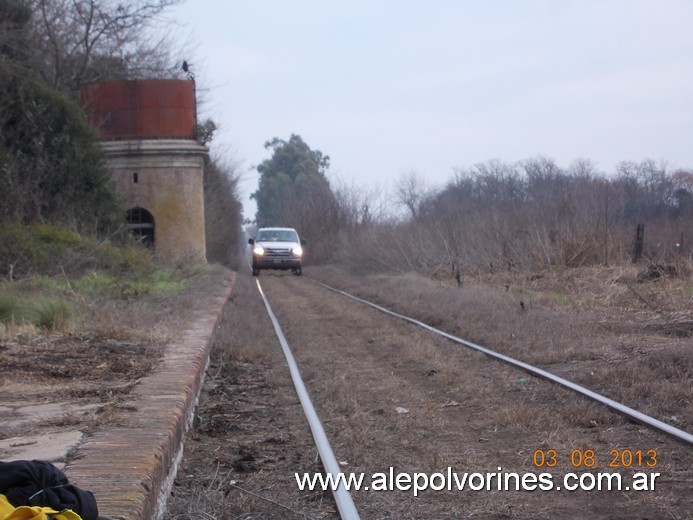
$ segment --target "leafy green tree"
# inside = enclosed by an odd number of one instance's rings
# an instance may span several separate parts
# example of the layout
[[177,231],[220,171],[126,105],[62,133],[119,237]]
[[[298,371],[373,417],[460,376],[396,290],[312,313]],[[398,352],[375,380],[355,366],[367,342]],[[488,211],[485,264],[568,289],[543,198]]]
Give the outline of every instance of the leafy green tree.
[[34,221],[63,221],[82,231],[104,231],[112,228],[121,217],[117,199],[111,184],[95,132],[90,128],[78,106],[28,73],[23,77],[12,77],[3,86],[4,97],[10,103],[0,103],[3,117],[0,123],[0,220],[12,220],[26,223]]
[[0,0],[0,76],[3,80],[0,84],[0,219],[26,223],[37,221],[62,221],[80,230],[96,231],[110,229],[121,219],[116,197],[110,183],[96,135],[86,122],[79,106],[45,84],[32,69],[32,55],[27,52],[31,14],[28,3],[21,0]]
[[261,174],[258,192],[252,193],[251,198],[256,200],[257,204],[256,222],[259,227],[282,224],[289,225],[291,223],[283,222],[291,205],[299,203],[302,191],[298,188],[313,184],[329,186],[325,173],[329,167],[329,157],[316,150],[311,150],[299,135],[292,134],[288,142],[275,138],[265,143],[265,149],[272,149],[272,157],[262,162],[256,169]]
[[260,175],[259,189],[250,196],[257,202],[256,222],[258,227],[269,226],[285,226],[297,228],[302,237],[309,242],[310,259],[314,261],[325,259],[333,252],[327,237],[334,237],[341,224],[341,212],[336,198],[330,187],[326,174],[329,167],[329,157],[318,150],[311,150],[299,135],[292,134],[288,141],[275,138],[265,144],[266,149],[272,150],[272,157],[262,162],[257,168]]

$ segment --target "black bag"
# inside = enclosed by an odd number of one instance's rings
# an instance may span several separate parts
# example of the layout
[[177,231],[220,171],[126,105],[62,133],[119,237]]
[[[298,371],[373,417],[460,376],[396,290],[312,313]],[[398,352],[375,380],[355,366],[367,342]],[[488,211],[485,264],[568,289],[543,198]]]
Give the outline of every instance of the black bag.
[[83,520],[97,520],[99,515],[95,497],[90,491],[85,491],[70,483],[64,473],[51,463],[44,461],[25,461],[0,462],[0,494],[4,494],[13,506],[37,506],[50,507],[58,511],[65,509],[69,509],[80,515]]

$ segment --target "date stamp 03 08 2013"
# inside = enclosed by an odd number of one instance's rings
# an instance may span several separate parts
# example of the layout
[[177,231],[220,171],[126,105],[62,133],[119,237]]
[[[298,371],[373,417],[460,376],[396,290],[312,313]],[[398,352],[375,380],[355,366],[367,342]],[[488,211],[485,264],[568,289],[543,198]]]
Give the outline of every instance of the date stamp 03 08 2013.
[[567,453],[561,453],[553,449],[538,449],[533,452],[532,461],[536,468],[558,468],[562,467],[573,468],[635,468],[639,469],[654,468],[658,465],[657,451],[653,449],[646,450],[614,449],[601,453],[596,450],[588,449],[575,449]]

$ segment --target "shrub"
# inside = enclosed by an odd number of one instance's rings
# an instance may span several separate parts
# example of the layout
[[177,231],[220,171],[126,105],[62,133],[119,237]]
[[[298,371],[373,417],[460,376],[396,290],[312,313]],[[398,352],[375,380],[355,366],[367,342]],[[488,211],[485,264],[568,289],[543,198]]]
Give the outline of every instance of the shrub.
[[38,297],[27,294],[23,294],[17,291],[3,287],[3,291],[0,295],[0,322],[6,326],[30,324],[46,330],[65,330],[68,326],[75,313],[73,306],[65,299],[57,296],[43,297]]
[[19,307],[19,300],[17,296],[8,292],[3,291],[0,295],[0,322],[6,324],[16,323],[20,314]]
[[242,206],[238,192],[238,186],[239,178],[235,166],[223,164],[211,159],[206,159],[204,170],[204,188],[206,251],[207,260],[237,270],[239,263],[240,242],[242,218]]
[[38,300],[33,304],[32,309],[35,316],[33,323],[40,328],[53,331],[58,330],[65,330],[74,315],[73,307],[64,299],[48,298]]
[[76,229],[91,233],[113,231],[122,217],[119,202],[109,177],[95,131],[87,123],[79,106],[39,81],[30,71],[5,70],[0,59],[0,75],[4,80],[0,90],[0,221],[13,221],[25,223],[47,221],[68,223]]
[[0,273],[10,279],[17,279],[37,274],[48,276],[60,275],[77,276],[96,270],[102,270],[115,274],[128,273],[141,276],[156,269],[150,250],[129,243],[119,247],[113,244],[99,242],[93,238],[80,235],[63,224],[50,224],[34,223],[26,226],[16,223],[0,224]]

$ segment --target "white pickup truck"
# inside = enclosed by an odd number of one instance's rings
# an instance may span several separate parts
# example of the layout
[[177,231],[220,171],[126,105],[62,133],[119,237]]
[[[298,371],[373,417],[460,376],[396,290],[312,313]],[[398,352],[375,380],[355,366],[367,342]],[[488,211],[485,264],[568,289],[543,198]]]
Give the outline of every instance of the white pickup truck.
[[258,229],[255,238],[251,238],[247,241],[253,246],[252,253],[252,276],[258,276],[263,269],[291,270],[296,275],[302,275],[302,262],[304,241],[300,239],[296,230],[292,228],[270,227]]

